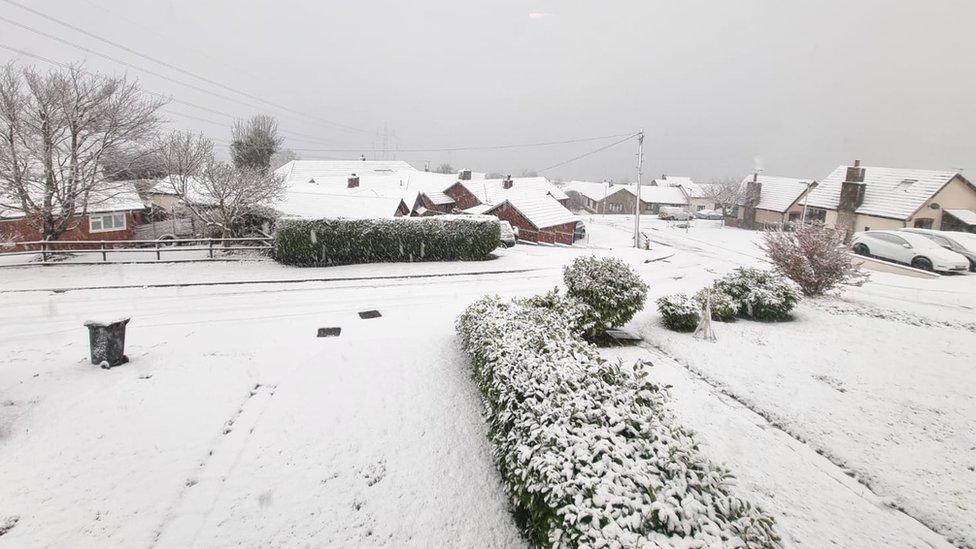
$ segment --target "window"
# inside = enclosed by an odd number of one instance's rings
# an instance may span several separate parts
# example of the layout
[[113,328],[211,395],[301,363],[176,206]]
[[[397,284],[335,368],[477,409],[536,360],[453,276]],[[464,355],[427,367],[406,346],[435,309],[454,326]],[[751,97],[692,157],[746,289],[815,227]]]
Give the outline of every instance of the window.
[[920,218],[915,220],[914,225],[915,228],[931,229],[934,221],[932,218]]
[[812,222],[826,223],[826,216],[827,210],[820,208],[815,208],[811,207],[807,209],[807,221]]
[[873,233],[869,235],[876,239],[895,244],[902,245],[907,244],[907,241],[902,238],[898,236],[886,233]]
[[109,213],[107,214],[94,214],[89,216],[90,226],[90,232],[94,233],[99,232],[117,231],[126,229],[126,213]]
[[909,179],[904,179],[899,183],[895,186],[894,190],[899,191],[906,191],[915,183],[917,183],[917,180]]
[[697,205],[697,211],[702,211],[706,209],[706,206],[704,205]]

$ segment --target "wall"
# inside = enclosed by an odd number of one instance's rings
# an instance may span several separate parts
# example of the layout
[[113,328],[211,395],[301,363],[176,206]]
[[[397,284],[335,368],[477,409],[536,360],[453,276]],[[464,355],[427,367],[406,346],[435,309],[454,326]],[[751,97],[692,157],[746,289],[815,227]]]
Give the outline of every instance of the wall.
[[458,209],[464,210],[481,204],[480,200],[463,186],[460,182],[457,182],[444,191],[444,192],[455,201]]
[[[71,222],[77,226],[60,236],[59,241],[96,240],[129,240],[133,238],[135,226],[144,222],[144,215],[142,211],[126,212],[126,228],[122,230],[91,233],[88,216],[78,216]],[[0,236],[12,238],[16,241],[37,241],[42,240],[41,233],[29,224],[25,218],[20,218],[9,220],[0,220]],[[26,251],[30,249],[39,249],[38,246],[17,246],[13,248],[0,250],[1,251]],[[58,249],[69,249],[60,245]]]
[[690,211],[695,212],[703,210],[714,210],[718,208],[714,201],[710,199],[706,198],[689,198],[689,205]]
[[[933,229],[942,230],[942,210],[946,208],[953,209],[963,209],[976,211],[976,190],[962,179],[957,176],[928,201],[924,204],[917,214],[908,220],[907,226],[912,228],[916,219],[923,218],[933,218]],[[938,204],[940,208],[936,210],[929,208],[932,203]]]

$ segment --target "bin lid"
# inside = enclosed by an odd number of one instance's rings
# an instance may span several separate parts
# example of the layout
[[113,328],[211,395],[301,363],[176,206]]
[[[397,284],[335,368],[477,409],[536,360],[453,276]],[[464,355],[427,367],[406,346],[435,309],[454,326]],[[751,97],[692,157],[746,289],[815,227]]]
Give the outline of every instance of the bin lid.
[[128,323],[131,319],[131,317],[120,317],[120,318],[107,322],[91,320],[84,321],[84,325],[87,327],[106,327],[117,324],[124,324]]

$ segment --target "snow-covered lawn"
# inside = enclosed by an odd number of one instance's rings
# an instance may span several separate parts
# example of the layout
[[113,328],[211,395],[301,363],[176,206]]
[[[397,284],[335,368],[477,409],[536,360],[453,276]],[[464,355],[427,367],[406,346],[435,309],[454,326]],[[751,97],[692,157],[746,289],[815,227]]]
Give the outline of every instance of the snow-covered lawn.
[[[627,259],[650,286],[649,307],[630,324],[674,357],[654,356],[659,379],[674,385],[675,411],[698,433],[707,454],[740,475],[743,492],[776,516],[786,543],[804,546],[939,546],[945,539],[883,502],[891,502],[962,545],[974,545],[976,414],[972,392],[976,354],[976,276],[923,280],[876,273],[870,283],[836,298],[804,303],[790,324],[717,324],[719,341],[712,345],[661,329],[652,300],[667,293],[696,290],[736,266],[763,264],[755,233],[699,221],[688,232],[653,219],[641,220],[653,243],[650,252],[629,249],[632,217],[610,216],[589,218],[589,247],[518,246],[484,262],[345,266],[327,269],[293,269],[267,262],[124,265],[71,265],[0,269],[0,511],[0,526],[16,515],[20,519],[0,540],[0,546],[300,546],[304,545],[521,546],[490,456],[476,390],[454,335],[453,320],[464,307],[486,293],[529,296],[561,284],[561,267],[577,256],[595,253]],[[128,364],[106,372],[88,364],[84,320],[129,315]],[[250,281],[239,285],[143,288],[156,284]],[[342,326],[339,338],[316,338],[318,327]],[[730,398],[680,365],[681,360],[736,398]],[[16,290],[124,286],[120,289],[10,292]],[[378,309],[383,317],[364,321],[357,312]],[[844,465],[870,488],[847,476],[831,460]],[[773,425],[735,400],[775,420]]]

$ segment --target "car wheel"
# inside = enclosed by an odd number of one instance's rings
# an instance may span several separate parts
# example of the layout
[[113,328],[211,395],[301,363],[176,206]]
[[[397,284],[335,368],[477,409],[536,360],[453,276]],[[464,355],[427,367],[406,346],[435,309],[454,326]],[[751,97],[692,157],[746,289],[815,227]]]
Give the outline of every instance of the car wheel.
[[918,269],[929,271],[933,271],[933,266],[932,262],[928,259],[924,257],[916,257],[911,261],[911,266]]
[[865,244],[861,243],[857,243],[853,248],[854,253],[858,255],[869,256],[870,254],[869,248]]

